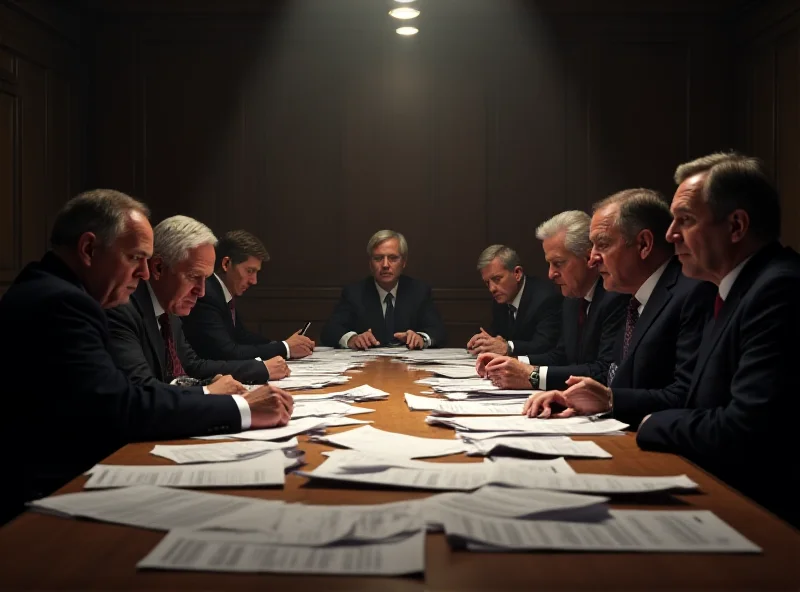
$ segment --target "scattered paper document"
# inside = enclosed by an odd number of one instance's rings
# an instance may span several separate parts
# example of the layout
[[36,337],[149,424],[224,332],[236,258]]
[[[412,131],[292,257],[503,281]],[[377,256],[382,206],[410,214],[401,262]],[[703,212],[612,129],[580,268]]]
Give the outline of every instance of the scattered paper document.
[[508,400],[491,402],[451,401],[405,393],[405,400],[411,410],[429,410],[435,414],[448,415],[475,415],[479,416],[502,415],[521,415],[524,403],[514,400]]
[[354,415],[374,412],[374,409],[362,407],[354,406],[344,402],[333,400],[314,401],[305,399],[306,400],[295,401],[291,419],[297,419],[314,416],[315,417]]
[[212,444],[174,445],[155,445],[150,453],[154,455],[169,459],[178,464],[221,462],[237,461],[258,456],[270,451],[295,448],[299,445],[296,437],[288,441],[280,443],[274,443],[266,441],[243,441]]
[[317,429],[325,427],[330,418],[318,417],[313,416],[295,420],[291,420],[288,425],[282,427],[251,430],[233,434],[209,436],[198,436],[193,439],[210,440],[229,439],[229,438],[249,440],[279,440],[290,437]]
[[546,437],[514,437],[474,440],[470,440],[468,436],[463,436],[464,441],[468,444],[467,454],[485,456],[503,450],[521,451],[538,455],[551,456],[585,458],[612,458],[611,454],[606,451],[593,441],[576,441],[566,437],[564,438],[550,436]]
[[310,401],[333,400],[341,401],[347,403],[389,399],[389,393],[366,384],[343,391],[339,391],[320,394],[311,394],[295,395],[294,400],[296,403],[302,401]]
[[314,441],[326,443],[363,451],[368,451],[377,455],[398,456],[404,458],[420,458],[442,456],[463,453],[466,449],[464,442],[453,439],[440,439],[419,437],[376,429],[371,426],[366,426],[352,430],[327,436],[313,437]]
[[449,540],[464,543],[470,548],[483,551],[536,550],[707,553],[759,553],[761,549],[729,526],[710,511],[610,510],[611,518],[601,522],[584,523],[580,522],[500,519],[475,514],[459,513],[443,513],[445,531]]
[[521,416],[495,417],[450,417],[426,416],[426,423],[433,425],[445,425],[458,430],[478,432],[485,431],[515,431],[532,435],[546,435],[550,434],[571,435],[588,435],[610,433],[615,433],[629,426],[617,420],[609,418],[597,420],[584,417],[573,417],[561,419],[538,419]]
[[259,572],[312,574],[396,576],[424,572],[425,534],[423,530],[396,541],[375,544],[310,547],[276,545],[257,533],[234,533],[206,531],[173,530],[166,535],[153,551],[137,564],[137,568],[192,570],[226,572]]

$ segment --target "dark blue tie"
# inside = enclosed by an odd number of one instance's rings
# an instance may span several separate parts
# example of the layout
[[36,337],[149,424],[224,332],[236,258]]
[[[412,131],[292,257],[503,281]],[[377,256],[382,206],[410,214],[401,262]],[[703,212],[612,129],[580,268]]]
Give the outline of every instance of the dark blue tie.
[[384,299],[386,305],[384,317],[385,317],[385,324],[389,342],[394,341],[394,312],[393,297],[391,293],[387,293]]

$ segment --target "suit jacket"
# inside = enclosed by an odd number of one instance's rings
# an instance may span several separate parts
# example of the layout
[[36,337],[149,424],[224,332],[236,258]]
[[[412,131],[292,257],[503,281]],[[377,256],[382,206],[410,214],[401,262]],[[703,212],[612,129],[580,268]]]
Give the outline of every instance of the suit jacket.
[[561,318],[563,298],[558,288],[550,282],[530,276],[525,276],[526,280],[513,330],[509,329],[508,312],[508,304],[492,303],[492,320],[490,331],[493,335],[502,337],[514,343],[513,356],[546,353],[557,345],[561,330]]
[[[142,386],[132,384],[116,366],[109,352],[110,342],[106,318],[102,308],[85,290],[77,276],[54,253],[49,253],[39,262],[29,264],[20,274],[0,301],[0,323],[6,336],[13,336],[13,345],[0,356],[0,368],[7,388],[5,437],[11,442],[25,442],[6,457],[7,469],[13,477],[0,490],[4,508],[19,508],[22,502],[46,495],[87,470],[121,446],[133,441],[172,439],[241,431],[241,417],[233,397],[196,395],[185,389],[158,384]],[[31,439],[30,430],[35,430],[36,436]]]
[[795,365],[800,357],[800,309],[797,304],[800,291],[800,255],[775,243],[754,254],[736,279],[717,319],[709,321],[696,354],[697,361],[683,404],[661,411],[661,400],[656,398],[652,404],[653,413],[638,431],[637,441],[642,448],[668,451],[688,458],[799,527],[800,515],[797,503],[797,485],[800,481],[800,466],[796,459],[800,448],[795,432],[795,423],[800,412]]
[[[118,367],[126,373],[135,384],[149,384],[168,381],[166,374],[166,347],[160,331],[147,284],[142,280],[128,303],[106,311],[111,337],[111,353]],[[270,376],[264,364],[256,360],[236,361],[205,360],[197,355],[184,337],[180,318],[170,313],[170,324],[179,358],[188,376],[199,379],[213,378],[217,374],[230,374],[239,381],[265,384]],[[194,387],[201,392],[203,387]]]
[[235,326],[220,282],[213,275],[206,280],[205,295],[199,299],[189,315],[182,318],[184,335],[198,355],[206,359],[217,360],[252,360],[259,356],[263,361],[276,356],[286,357],[287,353],[283,342],[270,340],[257,333],[251,332],[245,328],[240,310],[236,309],[236,321]]
[[[373,278],[369,277],[361,281],[347,286],[343,289],[340,300],[330,318],[323,329],[321,339],[323,345],[338,347],[342,336],[351,331],[361,333],[371,328],[374,335],[381,344],[388,344],[394,338],[387,334],[380,298]],[[403,275],[399,279],[395,304],[394,321],[395,332],[411,331],[428,333],[434,347],[440,347],[445,343],[446,334],[442,320],[434,304],[431,289],[426,283]]]
[[528,357],[532,365],[547,366],[547,376],[546,389],[551,390],[561,390],[567,388],[566,381],[570,376],[589,376],[604,383],[610,363],[613,359],[615,346],[619,332],[624,325],[629,296],[613,292],[606,292],[601,279],[597,279],[593,299],[584,323],[583,331],[579,333],[579,321],[580,309],[583,303],[581,298],[566,298],[563,305],[561,334],[557,346],[549,352]]
[[662,388],[675,383],[676,371],[686,377],[690,377],[694,366],[693,355],[699,346],[704,326],[713,303],[716,287],[712,284],[691,279],[682,274],[680,261],[674,256],[669,262],[654,289],[634,329],[627,358],[621,361],[624,335],[624,325],[618,336],[614,358],[618,367],[611,386],[615,397],[615,414],[619,395],[625,389]]

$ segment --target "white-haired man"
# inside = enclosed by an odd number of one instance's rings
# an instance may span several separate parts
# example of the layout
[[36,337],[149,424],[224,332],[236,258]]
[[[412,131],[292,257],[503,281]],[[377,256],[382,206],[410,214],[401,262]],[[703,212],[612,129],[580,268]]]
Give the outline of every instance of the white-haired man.
[[556,347],[545,353],[515,358],[489,353],[479,354],[476,367],[480,375],[491,379],[494,384],[505,389],[564,389],[569,376],[591,376],[601,380],[605,376],[613,359],[617,336],[624,322],[628,297],[605,290],[597,268],[589,263],[592,246],[589,236],[591,217],[585,212],[574,210],[560,213],[540,225],[536,232],[537,238],[542,241],[545,258],[549,266],[548,276],[559,287],[565,299],[562,310],[561,333]]
[[185,376],[202,381],[212,381],[217,375],[231,375],[197,388],[213,394],[244,392],[241,382],[261,383],[282,378],[289,374],[284,358],[276,357],[264,362],[255,359],[239,361],[206,360],[199,357],[184,337],[179,317],[188,315],[205,290],[205,279],[214,272],[216,238],[209,228],[197,220],[184,216],[174,216],[164,220],[154,228],[154,252],[148,263],[150,279],[139,283],[129,302],[107,311],[111,336],[110,349],[117,365],[136,383],[168,382]]
[[443,345],[445,338],[444,326],[433,302],[431,288],[424,282],[402,275],[407,263],[408,247],[404,235],[391,230],[382,230],[375,233],[368,242],[367,247],[371,277],[345,287],[340,301],[322,332],[322,343],[327,346],[362,349],[395,343],[403,344],[411,350]]

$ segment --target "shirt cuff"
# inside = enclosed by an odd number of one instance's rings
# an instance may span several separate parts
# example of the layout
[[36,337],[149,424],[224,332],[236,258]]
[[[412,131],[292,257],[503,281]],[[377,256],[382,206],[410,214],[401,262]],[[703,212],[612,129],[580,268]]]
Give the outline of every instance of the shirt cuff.
[[547,376],[548,366],[539,366],[539,388],[544,391],[547,390],[546,382],[547,380]]
[[347,346],[348,342],[351,337],[358,334],[354,331],[350,331],[345,334],[340,338],[339,343],[340,347],[345,348],[349,347]]
[[514,342],[509,340],[507,343],[511,353],[513,354],[514,350]]
[[202,387],[203,393],[203,394],[207,395],[210,394],[210,393],[207,387],[205,386]]
[[286,358],[287,360],[290,359],[290,348],[289,344],[285,341],[282,342],[285,347],[286,353]]
[[251,415],[251,410],[245,398],[240,395],[231,395],[233,399],[236,403],[239,409],[241,417],[241,431],[249,430],[252,422]]
[[428,334],[423,332],[418,333],[422,338],[423,336],[424,344],[423,348],[431,347],[432,345],[432,340]]
[[529,356],[519,356],[518,359],[522,363],[530,365]]

